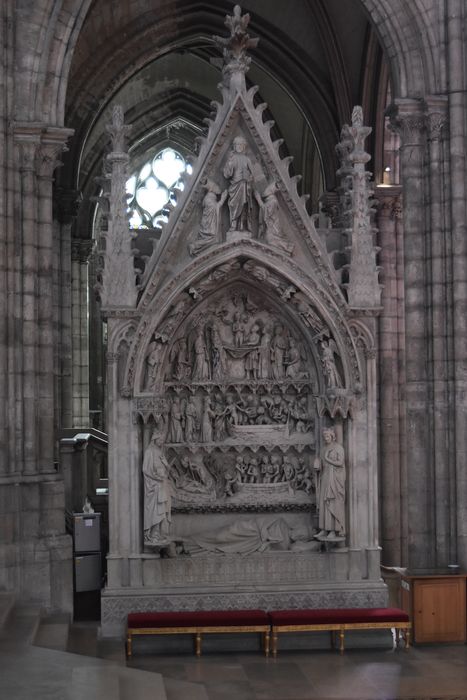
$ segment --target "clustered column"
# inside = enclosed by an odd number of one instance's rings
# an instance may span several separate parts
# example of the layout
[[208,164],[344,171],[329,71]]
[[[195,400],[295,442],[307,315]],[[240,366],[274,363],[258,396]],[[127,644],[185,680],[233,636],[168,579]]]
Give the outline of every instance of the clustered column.
[[425,177],[426,120],[422,100],[400,99],[396,101],[397,112],[393,117],[393,126],[399,131],[401,138],[400,154],[401,158],[402,187],[404,194],[404,284],[405,306],[405,362],[406,382],[405,386],[407,429],[407,512],[409,516],[407,539],[407,556],[412,567],[424,567],[434,564],[434,546],[432,531],[434,513],[432,437],[430,426],[430,406],[427,346],[428,329],[427,308],[428,301],[427,292],[426,206]]
[[73,427],[81,428],[90,427],[89,406],[89,335],[88,318],[89,296],[88,263],[92,248],[92,241],[75,239],[72,242],[72,381],[73,415],[72,421]]
[[404,412],[401,408],[402,396],[399,383],[404,374],[403,342],[403,299],[400,288],[403,283],[402,248],[403,244],[401,213],[401,188],[397,186],[380,186],[375,192],[378,203],[378,220],[380,254],[379,261],[382,269],[383,283],[381,303],[383,308],[379,321],[379,378],[380,426],[379,441],[381,469],[381,490],[383,495],[381,508],[383,560],[384,565],[397,565],[407,558],[403,549],[402,525],[401,520],[404,513],[401,503],[404,496],[402,485],[406,471],[406,464],[404,448]]

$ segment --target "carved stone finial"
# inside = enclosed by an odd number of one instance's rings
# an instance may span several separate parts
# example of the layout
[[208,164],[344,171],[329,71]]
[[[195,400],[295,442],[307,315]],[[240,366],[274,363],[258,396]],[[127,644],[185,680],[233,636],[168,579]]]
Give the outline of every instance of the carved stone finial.
[[222,51],[224,59],[223,76],[225,87],[241,91],[245,89],[245,75],[249,68],[251,59],[247,54],[247,50],[257,46],[259,39],[250,37],[247,31],[247,28],[250,21],[250,16],[248,13],[242,16],[240,5],[235,5],[232,16],[227,15],[225,21],[225,25],[230,31],[230,36],[226,38],[215,36],[213,38],[215,42]]
[[110,134],[112,143],[112,151],[115,152],[122,153],[126,152],[126,136],[131,130],[131,125],[124,125],[124,113],[121,105],[114,105],[112,112],[112,122],[106,125],[106,131]]
[[339,172],[343,181],[342,197],[346,223],[351,233],[351,257],[349,269],[349,282],[347,286],[349,305],[354,308],[376,308],[380,307],[381,291],[378,279],[378,270],[376,262],[376,249],[373,241],[374,229],[372,221],[372,199],[373,191],[370,181],[370,174],[365,171],[365,165],[370,159],[370,155],[364,151],[364,142],[373,129],[363,125],[363,110],[357,105],[352,112],[352,126],[344,126],[342,132],[344,136],[342,148],[344,154],[342,160],[344,166]]
[[112,142],[112,150],[106,159],[112,171],[106,176],[110,181],[110,191],[106,196],[109,202],[107,230],[102,236],[105,240],[104,267],[101,276],[102,280],[99,291],[103,308],[116,307],[135,308],[137,298],[136,273],[134,266],[134,251],[132,247],[132,236],[130,232],[127,208],[126,182],[128,174],[127,169],[129,159],[126,146],[126,135],[131,128],[123,122],[123,108],[117,104],[112,110],[112,122],[106,127],[111,136]]

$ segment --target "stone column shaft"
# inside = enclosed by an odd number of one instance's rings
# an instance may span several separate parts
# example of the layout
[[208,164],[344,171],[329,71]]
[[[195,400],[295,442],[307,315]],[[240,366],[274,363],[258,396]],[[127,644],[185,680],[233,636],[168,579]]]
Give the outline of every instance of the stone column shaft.
[[75,239],[72,243],[72,377],[73,412],[73,427],[81,428],[89,426],[89,338],[88,315],[88,258],[91,248],[91,241],[83,241]]
[[397,256],[397,224],[400,211],[400,187],[379,187],[375,193],[379,204],[378,219],[380,254],[379,261],[383,271],[382,306],[383,310],[379,320],[379,377],[380,419],[381,507],[383,563],[387,565],[400,565],[402,561],[401,532],[401,451],[399,374],[401,367],[401,352],[399,332],[399,307],[398,292],[399,276]]
[[408,552],[410,567],[421,568],[432,565],[434,560],[432,529],[434,513],[432,438],[430,429],[427,354],[426,238],[425,183],[425,117],[419,100],[401,99],[396,101],[397,106],[396,127],[401,132],[401,168],[404,197],[405,317],[407,436],[407,499],[409,529]]
[[36,196],[34,167],[36,152],[39,146],[39,137],[35,135],[20,140],[21,164],[21,196],[23,205],[22,214],[22,323],[23,335],[22,339],[23,357],[23,436],[24,454],[23,473],[34,474],[37,470],[36,452],[38,443],[36,413],[37,402],[36,389],[36,377],[38,370],[37,348],[38,342],[37,294],[38,256],[36,234],[37,211],[35,205],[37,201]]
[[58,285],[61,296],[61,302],[58,309],[58,317],[60,340],[60,355],[59,362],[60,366],[61,428],[72,428],[72,354],[71,287],[71,223],[65,223],[59,227],[60,263],[58,274]]
[[466,138],[465,115],[466,106],[465,33],[465,2],[461,0],[447,0],[447,40],[449,87],[448,95],[449,103],[450,158],[451,194],[452,268],[453,281],[454,385],[456,471],[456,490],[458,558],[460,564],[467,567],[467,474],[466,469],[467,453],[467,258],[466,189]]
[[455,541],[455,534],[452,530],[450,522],[450,482],[449,435],[451,430],[450,423],[450,404],[448,388],[448,318],[450,310],[448,281],[446,277],[446,266],[444,185],[445,167],[442,150],[442,131],[445,121],[445,98],[427,98],[427,111],[429,174],[430,229],[429,235],[430,247],[429,255],[431,266],[430,274],[431,342],[429,361],[431,381],[431,388],[433,456],[434,484],[434,511],[435,563],[440,566],[446,566],[453,557],[452,545]]
[[14,422],[12,373],[9,360],[14,357],[11,332],[12,320],[12,308],[14,297],[11,277],[13,264],[12,227],[9,220],[13,185],[9,170],[11,165],[11,139],[8,129],[9,110],[8,93],[12,81],[14,60],[13,51],[13,27],[12,18],[14,11],[12,0],[7,0],[0,6],[0,43],[2,50],[0,57],[0,476],[16,469],[12,429]]
[[52,176],[55,165],[55,154],[42,149],[38,183],[39,204],[38,209],[38,232],[39,236],[38,255],[38,312],[39,334],[38,393],[41,408],[38,418],[39,436],[39,471],[45,473],[53,471],[54,451],[54,345],[58,340],[54,335],[53,308],[53,229],[52,206]]

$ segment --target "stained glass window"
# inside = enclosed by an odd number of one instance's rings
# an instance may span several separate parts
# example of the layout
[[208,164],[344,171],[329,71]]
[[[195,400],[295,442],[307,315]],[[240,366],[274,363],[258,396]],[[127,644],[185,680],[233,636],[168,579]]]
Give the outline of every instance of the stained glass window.
[[166,148],[157,153],[150,161],[145,163],[140,169],[129,178],[126,184],[126,188],[128,195],[128,206],[130,214],[130,225],[132,229],[149,228],[154,228],[168,220],[164,210],[169,201],[176,205],[176,191],[184,190],[184,184],[181,178],[184,173],[191,174],[192,168],[179,153],[171,148]]

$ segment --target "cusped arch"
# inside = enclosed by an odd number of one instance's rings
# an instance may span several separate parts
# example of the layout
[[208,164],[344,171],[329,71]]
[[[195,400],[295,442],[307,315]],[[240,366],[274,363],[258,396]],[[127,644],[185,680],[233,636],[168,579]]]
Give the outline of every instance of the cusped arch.
[[[157,279],[153,279],[154,289],[143,298],[140,308],[143,313],[138,326],[129,355],[125,383],[126,391],[138,394],[144,370],[144,360],[150,344],[158,333],[163,346],[179,327],[189,310],[195,308],[198,299],[229,281],[240,269],[258,283],[265,286],[278,303],[286,304],[301,326],[313,329],[313,334],[333,338],[342,361],[346,387],[350,389],[361,383],[362,371],[353,337],[346,318],[345,305],[341,296],[333,296],[319,280],[319,276],[311,276],[284,256],[253,241],[240,244],[226,245],[215,251],[200,257],[178,273],[162,288],[156,291]],[[168,324],[169,332],[164,329]]]

